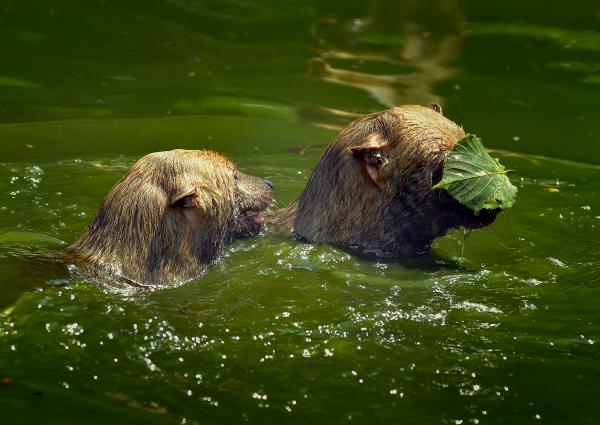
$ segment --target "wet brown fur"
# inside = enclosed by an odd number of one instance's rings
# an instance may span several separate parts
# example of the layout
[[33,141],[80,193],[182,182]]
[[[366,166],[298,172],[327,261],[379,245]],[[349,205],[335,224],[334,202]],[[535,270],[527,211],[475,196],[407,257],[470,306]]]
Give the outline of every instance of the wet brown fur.
[[477,215],[451,198],[444,189],[433,190],[432,186],[441,179],[443,163],[449,150],[465,135],[463,128],[446,118],[434,108],[415,105],[405,105],[363,117],[351,123],[329,144],[312,173],[299,199],[274,213],[270,220],[280,230],[292,232],[298,238],[317,243],[327,243],[354,248],[379,255],[410,256],[426,252],[435,238],[444,235],[448,229],[463,226],[469,228],[483,227],[493,222],[496,213],[486,210]]
[[76,264],[80,270],[98,277],[150,287],[178,284],[198,277],[220,256],[226,246],[235,238],[257,233],[261,223],[241,214],[247,210],[261,211],[271,203],[272,195],[270,182],[240,173],[232,163],[224,157],[211,151],[174,150],[149,154],[140,159],[115,185],[103,201],[94,218],[81,237],[63,252],[69,261]]

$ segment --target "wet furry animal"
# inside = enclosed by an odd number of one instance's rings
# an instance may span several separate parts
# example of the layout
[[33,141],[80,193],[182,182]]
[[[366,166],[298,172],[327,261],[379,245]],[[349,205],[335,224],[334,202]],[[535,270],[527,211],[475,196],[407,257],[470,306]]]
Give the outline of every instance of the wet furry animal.
[[477,215],[453,199],[442,189],[433,190],[432,186],[441,180],[443,164],[448,152],[465,134],[463,128],[443,116],[440,105],[433,104],[428,107],[413,105],[397,107],[360,118],[342,130],[326,149],[312,173],[303,192],[297,200],[274,213],[269,220],[281,231],[292,232],[295,237],[314,243],[328,243],[382,256],[411,256],[425,253],[435,238],[444,235],[449,229],[461,226],[471,229],[487,226],[494,221],[497,212],[486,210]]
[[64,251],[67,260],[86,273],[103,279],[145,287],[173,286],[198,277],[222,254],[225,247],[235,239],[256,234],[261,230],[264,219],[260,214],[272,202],[272,183],[267,180],[243,174],[237,170],[234,164],[221,155],[210,151],[172,150],[173,151],[151,153],[138,160],[115,185],[103,201],[95,216],[81,237]]

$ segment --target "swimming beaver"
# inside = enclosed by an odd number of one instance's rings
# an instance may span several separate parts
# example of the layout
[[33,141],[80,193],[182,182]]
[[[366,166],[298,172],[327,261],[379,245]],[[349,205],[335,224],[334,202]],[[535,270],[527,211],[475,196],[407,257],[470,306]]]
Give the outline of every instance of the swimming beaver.
[[74,263],[83,271],[98,277],[145,287],[175,285],[198,277],[220,256],[226,246],[234,239],[258,233],[265,220],[259,213],[268,207],[272,200],[272,183],[267,180],[243,174],[225,157],[211,151],[173,150],[172,151],[151,153],[138,160],[116,184],[105,198],[91,223],[80,238],[64,251],[68,261]]
[[385,256],[410,256],[425,253],[435,238],[444,235],[448,229],[459,227],[476,228],[487,226],[494,221],[497,211],[484,210],[478,215],[452,199],[444,189],[433,190],[432,186],[441,180],[444,160],[455,143],[465,136],[464,129],[443,116],[441,108],[437,103],[427,107],[416,105],[407,105],[368,115],[352,122],[329,144],[312,173],[303,192],[297,200],[274,213],[269,219],[277,228],[294,233],[297,238],[316,243],[326,243],[358,249],[364,252]]

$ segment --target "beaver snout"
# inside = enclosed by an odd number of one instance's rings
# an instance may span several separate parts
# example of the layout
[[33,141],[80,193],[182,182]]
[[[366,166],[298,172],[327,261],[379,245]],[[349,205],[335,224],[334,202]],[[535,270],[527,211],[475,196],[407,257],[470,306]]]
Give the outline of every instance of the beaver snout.
[[461,226],[468,229],[477,229],[486,227],[493,223],[501,210],[499,209],[483,209],[477,213],[452,199],[452,206],[450,207],[451,213],[451,220],[452,222],[450,228]]
[[482,209],[478,215],[469,210],[470,216],[466,219],[464,224],[461,224],[465,227],[471,229],[475,229],[482,228],[488,226],[494,222],[497,216],[501,210],[499,209],[489,210],[491,209]]
[[239,238],[246,237],[258,234],[262,228],[265,220],[262,214],[271,204],[273,199],[273,184],[270,180],[238,173],[235,178],[239,205],[239,213],[234,228],[234,237]]

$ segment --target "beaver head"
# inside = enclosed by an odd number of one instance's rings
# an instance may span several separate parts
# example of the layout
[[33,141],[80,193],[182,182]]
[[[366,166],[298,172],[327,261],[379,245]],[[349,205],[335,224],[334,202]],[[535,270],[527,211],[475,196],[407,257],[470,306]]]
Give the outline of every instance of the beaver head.
[[268,207],[272,199],[272,184],[267,180],[243,174],[225,157],[211,151],[173,150],[172,151],[151,153],[138,160],[116,184],[105,198],[91,223],[81,237],[64,252],[85,271],[108,274],[115,278],[143,286],[181,283],[199,276],[211,262],[215,261],[233,239],[258,233],[264,220],[259,213]]
[[440,105],[434,104],[427,107],[412,105],[391,108],[386,111],[368,115],[353,122],[340,132],[325,150],[299,199],[282,212],[281,217],[276,214],[273,221],[289,225],[297,236],[309,241],[353,247],[380,255],[410,256],[426,252],[435,237],[444,235],[448,229],[457,227],[478,228],[492,223],[497,212],[485,210],[478,215],[451,198],[444,189],[431,189],[442,178],[442,168],[448,152],[465,134],[462,128],[442,115]]

